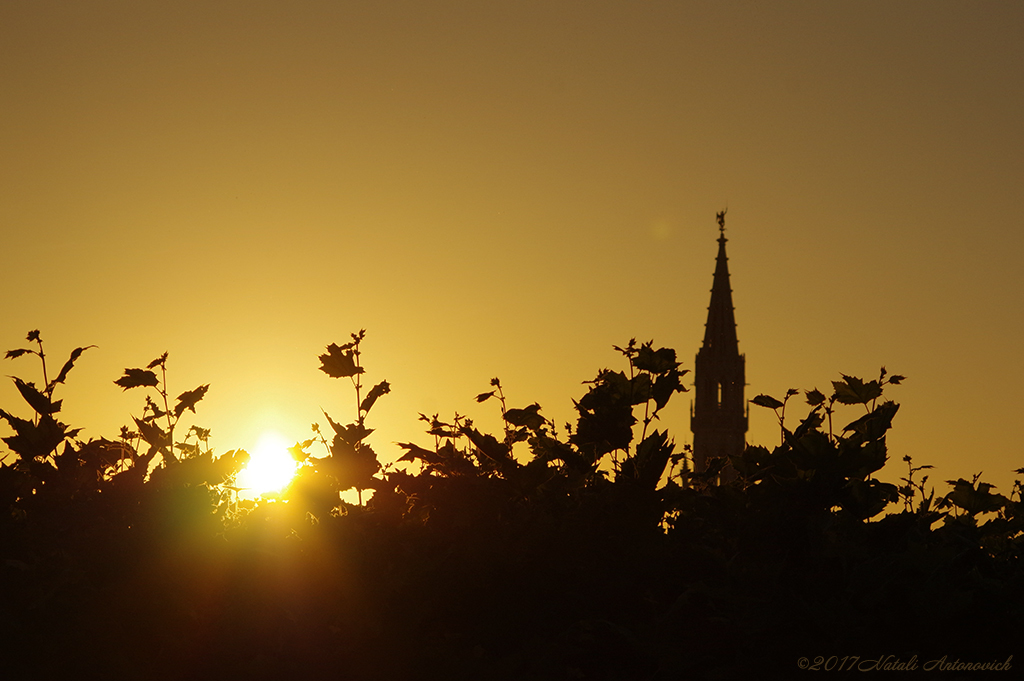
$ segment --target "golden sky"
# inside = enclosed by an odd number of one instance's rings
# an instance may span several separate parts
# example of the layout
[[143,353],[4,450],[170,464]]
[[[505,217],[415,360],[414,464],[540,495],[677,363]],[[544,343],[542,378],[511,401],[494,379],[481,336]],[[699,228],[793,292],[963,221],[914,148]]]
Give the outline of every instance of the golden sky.
[[[841,372],[873,378],[881,365],[910,378],[890,395],[903,404],[890,439],[890,479],[903,472],[902,455],[936,466],[935,481],[983,472],[1004,493],[1024,457],[1020,444],[1024,270],[1024,4],[999,2],[279,2],[6,2],[0,11],[0,350],[24,346],[25,332],[39,328],[56,367],[75,346],[91,344],[62,389],[65,421],[107,438],[141,412],[142,395],[113,385],[125,367],[143,366],[167,349],[172,394],[211,383],[194,423],[212,428],[217,451],[253,446],[265,429],[303,440],[323,407],[336,421],[354,419],[352,388],[317,371],[323,347],[366,327],[367,382],[389,379],[393,389],[370,414],[374,447],[388,459],[401,453],[393,441],[427,442],[416,414],[460,411],[496,429],[496,407],[472,401],[498,375],[513,407],[537,401],[561,424],[599,367],[624,368],[611,347],[635,337],[674,347],[691,370],[703,332],[717,244],[716,212],[728,207],[727,236],[741,351],[747,355],[747,396],[828,385]],[[770,444],[778,440],[772,413],[753,407],[749,441]],[[691,442],[685,394],[666,409],[677,443]],[[5,361],[3,372],[39,381],[36,364],[26,357]],[[0,385],[0,407],[26,415],[10,383]]]

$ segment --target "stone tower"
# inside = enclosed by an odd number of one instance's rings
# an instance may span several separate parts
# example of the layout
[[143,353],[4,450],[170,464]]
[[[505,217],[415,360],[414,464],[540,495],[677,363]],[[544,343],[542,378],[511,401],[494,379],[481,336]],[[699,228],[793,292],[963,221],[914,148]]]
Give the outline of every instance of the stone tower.
[[[744,394],[745,378],[745,356],[739,353],[726,253],[726,239],[724,235],[725,211],[717,214],[720,231],[717,259],[703,344],[696,356],[694,377],[695,385],[694,402],[691,409],[691,429],[693,433],[694,471],[703,472],[711,458],[740,454],[744,450],[748,421]],[[735,474],[729,466],[722,476],[729,479]]]

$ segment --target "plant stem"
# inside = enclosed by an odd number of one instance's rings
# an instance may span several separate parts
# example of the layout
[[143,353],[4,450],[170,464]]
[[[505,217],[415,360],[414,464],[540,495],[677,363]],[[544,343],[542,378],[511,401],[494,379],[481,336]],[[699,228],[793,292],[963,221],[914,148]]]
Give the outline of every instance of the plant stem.
[[44,386],[48,398],[52,398],[52,389],[49,384],[45,359],[45,355],[41,338],[37,338],[37,342],[39,349],[38,354],[41,360],[44,380]]

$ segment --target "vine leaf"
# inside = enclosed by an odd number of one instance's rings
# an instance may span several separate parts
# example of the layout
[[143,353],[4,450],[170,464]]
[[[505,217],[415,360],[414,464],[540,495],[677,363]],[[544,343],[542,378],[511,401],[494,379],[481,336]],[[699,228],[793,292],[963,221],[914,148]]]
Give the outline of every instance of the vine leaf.
[[154,372],[148,370],[133,368],[125,368],[124,376],[113,382],[125,390],[137,387],[153,387],[157,386],[159,382]]
[[816,388],[805,392],[807,404],[814,406],[818,406],[824,403],[826,399],[824,394]]
[[545,422],[545,418],[539,414],[540,406],[537,402],[523,409],[507,409],[503,418],[510,424],[519,427],[526,427],[536,432]]
[[164,352],[161,356],[157,358],[152,361],[147,365],[147,369],[152,369],[157,366],[164,365],[168,357],[168,353]]
[[765,394],[760,394],[750,400],[750,401],[756,405],[766,407],[774,410],[775,409],[783,407],[784,403],[775,398]]
[[385,380],[372,387],[360,405],[360,410],[368,413],[376,401],[379,397],[390,392],[390,384]]
[[832,381],[836,398],[841,404],[866,404],[882,395],[882,389],[880,383],[876,381],[865,382],[859,378],[842,374],[843,381]]
[[187,409],[195,413],[195,404],[199,401],[203,399],[209,387],[209,383],[198,387],[193,390],[185,392],[177,397],[178,403],[174,409],[175,417],[179,419],[183,412]]
[[54,402],[46,395],[38,390],[33,383],[26,383],[22,379],[14,377],[14,382],[19,391],[28,404],[40,415],[48,415],[60,411],[62,400]]
[[157,449],[171,445],[169,435],[159,425],[133,417],[143,440],[153,448]]
[[354,353],[350,346],[347,350],[333,343],[326,347],[328,352],[318,357],[322,364],[320,370],[325,372],[329,376],[335,378],[349,377],[364,373],[363,368],[355,365]]
[[51,382],[50,386],[51,388],[55,385],[64,382],[68,373],[73,367],[74,363],[81,355],[85,350],[97,347],[95,344],[83,347],[79,347],[73,350],[69,358],[62,368],[58,376]]

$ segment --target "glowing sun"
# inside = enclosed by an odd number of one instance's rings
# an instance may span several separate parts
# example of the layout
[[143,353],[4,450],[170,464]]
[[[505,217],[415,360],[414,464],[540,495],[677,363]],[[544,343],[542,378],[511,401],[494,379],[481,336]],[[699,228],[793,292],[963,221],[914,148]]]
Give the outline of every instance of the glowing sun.
[[288,451],[288,444],[278,433],[264,433],[260,438],[247,465],[237,475],[236,484],[242,491],[243,496],[253,498],[264,494],[283,491],[292,480],[298,468],[298,464]]

